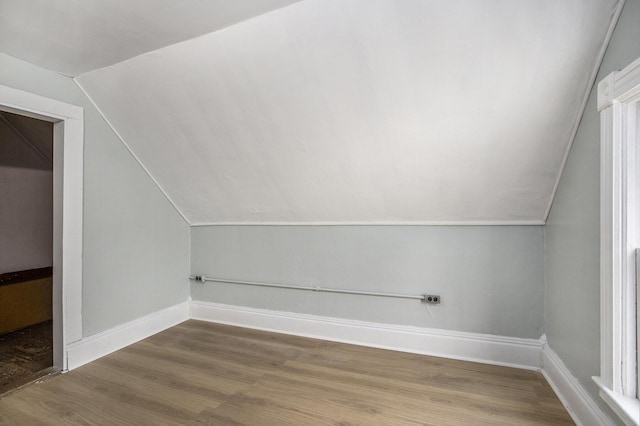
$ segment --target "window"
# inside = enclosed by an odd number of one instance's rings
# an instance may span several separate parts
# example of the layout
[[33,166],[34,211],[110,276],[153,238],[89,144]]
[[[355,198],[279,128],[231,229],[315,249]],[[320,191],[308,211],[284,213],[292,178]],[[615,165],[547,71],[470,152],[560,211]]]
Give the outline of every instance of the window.
[[640,244],[640,57],[623,70],[609,74],[598,86],[598,107],[601,119],[601,261],[601,368],[600,377],[593,377],[601,390],[600,395],[626,424],[637,426],[640,422],[638,367],[640,363],[638,356],[638,294],[637,287],[639,272]]

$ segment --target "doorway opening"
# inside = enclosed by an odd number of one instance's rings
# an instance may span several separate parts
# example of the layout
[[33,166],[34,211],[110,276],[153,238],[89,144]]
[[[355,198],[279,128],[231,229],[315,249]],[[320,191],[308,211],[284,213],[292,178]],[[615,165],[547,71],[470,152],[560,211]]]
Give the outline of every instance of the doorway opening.
[[53,369],[53,299],[52,284],[53,250],[53,123],[8,112],[0,111],[0,192],[2,200],[0,204],[0,394],[47,374]]
[[47,122],[52,126],[53,142],[52,171],[53,191],[52,200],[53,212],[52,239],[51,298],[52,302],[53,368],[64,371],[68,369],[67,354],[69,347],[82,339],[82,242],[83,220],[83,158],[84,136],[84,112],[81,107],[6,86],[0,84],[0,111]]

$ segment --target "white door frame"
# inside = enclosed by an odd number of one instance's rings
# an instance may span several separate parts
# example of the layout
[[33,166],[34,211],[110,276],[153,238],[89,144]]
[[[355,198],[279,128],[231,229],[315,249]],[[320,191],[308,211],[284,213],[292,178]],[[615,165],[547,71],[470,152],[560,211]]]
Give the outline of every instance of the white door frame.
[[53,357],[54,367],[63,370],[67,370],[67,347],[82,338],[82,247],[83,225],[83,166],[84,120],[83,108],[5,86],[0,85],[0,110],[36,118],[53,123],[53,179],[54,183],[53,198]]

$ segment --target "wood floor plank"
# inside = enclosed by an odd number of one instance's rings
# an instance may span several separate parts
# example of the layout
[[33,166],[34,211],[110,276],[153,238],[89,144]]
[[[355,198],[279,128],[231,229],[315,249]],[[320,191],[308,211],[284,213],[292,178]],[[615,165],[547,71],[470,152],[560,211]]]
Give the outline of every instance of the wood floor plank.
[[188,321],[70,372],[18,390],[0,398],[0,425],[47,425],[51,424],[92,425],[116,424],[129,425],[325,425],[556,425],[573,424],[566,411],[540,373],[536,372],[356,346],[196,321]]
[[243,359],[239,359],[226,357],[221,354],[207,353],[185,349],[181,347],[173,348],[158,348],[149,345],[145,342],[140,342],[133,346],[126,348],[126,353],[146,356],[150,361],[151,365],[155,364],[156,360],[174,365],[181,365],[188,366],[207,376],[213,376],[227,379],[233,381],[247,383],[253,383],[259,377],[264,374],[265,368],[251,364],[243,364]]
[[64,376],[60,376],[40,385],[34,385],[11,394],[6,398],[0,400],[0,412],[5,411],[13,413],[13,421],[19,424],[39,424],[92,425],[105,424],[107,419],[112,424],[126,425],[149,424],[168,424],[167,419],[150,411],[143,406],[139,406],[135,400],[131,401],[107,393],[108,389],[98,385],[96,389],[83,382],[82,375],[77,374],[72,380]]
[[481,412],[485,411],[492,412],[499,410],[505,412],[513,412],[514,408],[523,412],[530,412],[536,415],[541,410],[545,410],[547,417],[559,416],[566,419],[566,413],[563,407],[558,405],[555,398],[556,404],[546,407],[545,401],[536,400],[536,393],[532,391],[520,398],[513,398],[510,389],[506,389],[504,394],[492,395],[470,392],[464,386],[442,387],[435,385],[429,380],[421,382],[395,380],[374,375],[340,371],[336,371],[330,368],[300,363],[299,361],[289,361],[278,375],[278,380],[291,379],[303,379],[310,387],[315,383],[322,383],[328,388],[349,389],[347,388],[366,389],[368,394],[373,395],[377,394],[390,395],[399,399],[398,404],[411,401],[418,403],[424,407],[436,405],[443,405],[451,409],[460,406],[471,407]]
[[[141,357],[135,353],[119,352],[104,360],[108,364],[118,368],[127,369],[142,381],[150,380],[161,383],[165,386],[173,388],[178,391],[188,393],[197,398],[207,399],[207,406],[215,405],[225,400],[229,396],[242,390],[254,383],[258,378],[250,379],[245,375],[238,375],[239,379],[222,376],[211,370],[195,367],[191,364],[186,364],[158,359],[150,360],[146,357]],[[158,370],[162,370],[162,374],[158,374]]]
[[[481,397],[460,391],[456,392],[442,392],[441,388],[434,391],[426,386],[411,384],[412,392],[398,392],[400,387],[398,382],[391,382],[387,379],[380,379],[376,387],[373,379],[365,383],[358,383],[353,376],[305,375],[297,371],[285,373],[281,372],[266,376],[254,386],[242,392],[241,396],[249,399],[248,404],[245,399],[234,397],[221,407],[219,411],[226,410],[226,404],[236,405],[242,412],[251,409],[256,405],[262,408],[261,416],[282,416],[284,412],[305,413],[312,418],[319,418],[319,413],[328,412],[343,416],[340,420],[350,422],[352,418],[367,419],[367,423],[406,424],[419,424],[425,421],[425,412],[431,418],[437,419],[436,424],[460,424],[458,416],[466,411],[467,415],[473,414],[475,424],[528,424],[528,418],[545,420],[550,424],[563,424],[563,417],[547,413],[542,415],[536,407],[522,401],[504,400],[493,397]],[[456,416],[450,422],[446,420],[452,414]]]

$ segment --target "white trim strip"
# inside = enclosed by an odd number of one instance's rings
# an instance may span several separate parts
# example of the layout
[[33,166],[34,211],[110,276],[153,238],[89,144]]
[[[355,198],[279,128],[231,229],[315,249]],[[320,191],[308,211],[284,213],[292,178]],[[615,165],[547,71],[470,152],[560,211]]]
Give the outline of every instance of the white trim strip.
[[545,225],[545,221],[535,220],[493,221],[469,221],[461,220],[457,221],[400,221],[378,222],[374,221],[368,222],[364,221],[358,222],[342,222],[338,221],[332,222],[324,222],[320,221],[316,222],[209,222],[191,223],[190,227],[221,226],[541,226]]
[[595,84],[598,73],[608,46],[624,6],[626,0],[620,0],[612,17],[609,27],[595,63],[594,67],[591,72],[590,79],[577,114],[575,118],[572,130],[566,150],[564,154],[558,174],[544,216],[544,222],[547,221],[567,162],[571,149],[576,137],[578,129],[588,101],[589,96]]
[[577,425],[614,425],[613,421],[602,411],[553,350],[541,340],[528,339],[455,331],[376,323],[260,309],[189,300],[71,344],[67,353],[69,371],[180,323],[190,318],[200,320],[274,332],[384,349],[533,370],[540,370],[570,414]]
[[64,353],[69,344],[80,339],[82,335],[82,263],[83,241],[83,194],[84,108],[6,86],[0,84],[0,110],[40,119],[54,123],[53,128],[53,242],[53,361],[56,368],[67,369]]
[[587,426],[593,425],[606,426],[615,424],[598,406],[597,404],[575,377],[572,374],[555,352],[546,344],[542,351],[542,373],[571,416],[578,426],[582,425]]
[[75,105],[69,104],[32,93],[6,86],[0,84],[0,99],[2,99],[2,106],[1,110],[44,120],[50,122],[67,118],[79,119],[83,119],[83,108]]
[[610,106],[615,102],[625,103],[631,100],[640,93],[640,85],[638,81],[638,76],[640,73],[640,58],[638,58],[622,70],[617,72],[613,72],[604,78],[598,85],[598,110],[601,111]]
[[108,126],[121,142],[127,150],[147,175],[186,223],[186,224],[190,224],[186,217],[167,193],[164,189],[146,167],[140,160],[106,116],[97,104],[85,89],[81,85],[78,80],[74,78],[73,81],[79,89],[91,103]]
[[420,354],[534,370],[539,370],[543,343],[539,340],[498,336],[464,332],[375,323],[286,312],[266,310],[198,301],[191,301],[192,319],[200,320],[332,341]]
[[189,301],[164,309],[103,332],[83,339],[69,346],[67,352],[67,361],[68,371],[76,368],[162,331],[189,319],[190,315]]
[[604,383],[600,377],[591,377],[600,389],[600,396],[624,422],[627,426],[638,426],[640,423],[640,402],[636,399],[626,397],[618,393],[614,392]]
[[[601,362],[600,373],[594,380],[601,388],[600,396],[625,423],[638,425],[640,415],[637,394],[637,311],[635,250],[640,244],[637,225],[633,219],[638,217],[638,195],[637,174],[640,167],[637,157],[636,116],[637,106],[640,101],[640,57],[622,70],[610,73],[598,86],[598,104],[600,108],[601,127],[600,202],[600,314],[601,334],[600,357]],[[627,413],[628,399],[635,400],[633,418]]]

